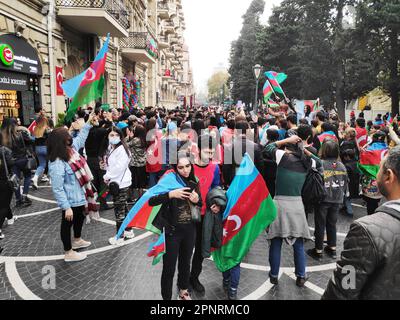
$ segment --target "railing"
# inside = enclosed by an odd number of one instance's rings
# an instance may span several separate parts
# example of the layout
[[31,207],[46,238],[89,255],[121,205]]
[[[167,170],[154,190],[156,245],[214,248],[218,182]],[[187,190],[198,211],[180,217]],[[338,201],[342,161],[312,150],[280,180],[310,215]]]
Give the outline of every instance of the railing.
[[79,8],[101,8],[105,10],[124,28],[129,29],[130,25],[129,20],[129,13],[123,1],[119,0],[56,0],[56,6],[60,7]]
[[157,5],[159,11],[160,10],[169,10],[169,5],[166,3],[159,2]]
[[147,51],[152,57],[157,59],[158,57],[158,49],[153,45],[155,44],[154,40],[150,34],[146,32],[130,32],[128,38],[120,38],[119,43],[120,41],[120,46],[121,48],[125,48],[142,49]]

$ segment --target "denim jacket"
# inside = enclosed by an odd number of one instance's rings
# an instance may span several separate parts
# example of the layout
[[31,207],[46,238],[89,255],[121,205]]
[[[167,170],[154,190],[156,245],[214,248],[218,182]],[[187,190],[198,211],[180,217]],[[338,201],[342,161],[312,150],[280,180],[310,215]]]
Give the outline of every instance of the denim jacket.
[[[51,179],[53,193],[60,208],[64,210],[75,207],[83,206],[87,204],[86,198],[84,192],[77,179],[73,171],[68,163],[60,159],[57,159],[53,162],[49,162],[49,172]],[[85,142],[92,126],[86,123],[76,138],[73,138],[72,148],[77,151],[85,146]]]

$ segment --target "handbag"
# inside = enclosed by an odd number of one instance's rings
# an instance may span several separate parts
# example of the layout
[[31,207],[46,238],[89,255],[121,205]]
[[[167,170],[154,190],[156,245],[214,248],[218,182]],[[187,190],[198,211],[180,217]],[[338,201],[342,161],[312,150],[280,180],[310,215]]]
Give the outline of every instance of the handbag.
[[10,188],[14,190],[15,191],[19,189],[20,187],[19,180],[16,174],[10,174],[8,170],[8,166],[5,158],[4,149],[2,151],[2,156],[6,174],[7,178],[7,182]]
[[113,197],[117,197],[119,195],[120,189],[119,185],[121,184],[124,177],[128,168],[127,168],[124,173],[119,184],[116,182],[111,182],[108,187],[109,187],[109,195],[110,193]]
[[193,222],[201,222],[201,208],[198,206],[192,203],[188,200],[191,213],[191,217]]
[[27,155],[26,157],[27,159],[26,169],[32,171],[37,169],[38,165],[37,161],[35,157],[30,151],[30,150],[26,148],[25,142],[23,136],[21,136]]

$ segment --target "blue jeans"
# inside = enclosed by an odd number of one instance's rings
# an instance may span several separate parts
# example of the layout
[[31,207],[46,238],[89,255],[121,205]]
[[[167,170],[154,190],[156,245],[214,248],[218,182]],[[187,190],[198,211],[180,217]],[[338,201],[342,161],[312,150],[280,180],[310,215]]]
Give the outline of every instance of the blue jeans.
[[346,214],[351,215],[349,216],[353,215],[353,210],[352,206],[351,199],[350,197],[344,197],[344,203],[346,211]]
[[[26,169],[27,161],[26,157],[22,159],[17,159],[12,169],[13,173],[16,174],[19,179],[21,177],[21,173],[23,173],[24,177],[23,192],[24,195],[28,195],[29,189],[31,182],[31,174],[30,170]],[[19,187],[15,192],[16,198],[17,200],[21,200],[21,195]]]
[[162,171],[158,171],[160,172],[149,173],[149,188],[151,188],[155,186],[158,182],[159,178],[160,179]]
[[35,176],[40,177],[43,173],[46,167],[47,161],[47,147],[45,146],[36,146],[35,148],[35,152],[39,161],[39,164],[35,173]]
[[[294,253],[295,271],[295,276],[304,278],[306,274],[305,270],[306,268],[306,260],[304,248],[304,242],[303,238],[298,238],[293,246]],[[279,273],[281,257],[281,250],[283,239],[281,238],[273,238],[271,242],[269,254],[269,261],[271,268],[270,274],[274,277],[278,277]]]
[[225,272],[223,272],[223,279],[226,283],[230,282],[230,289],[233,290],[237,290],[239,284],[240,278],[240,264],[237,265],[231,269]]

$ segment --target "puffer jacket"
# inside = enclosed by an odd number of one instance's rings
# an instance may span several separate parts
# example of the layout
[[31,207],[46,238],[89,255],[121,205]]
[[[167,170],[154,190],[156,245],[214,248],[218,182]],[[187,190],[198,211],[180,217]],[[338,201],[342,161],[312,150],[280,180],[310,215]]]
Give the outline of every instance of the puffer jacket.
[[[222,244],[223,233],[223,229],[222,214],[227,204],[227,198],[224,190],[220,187],[216,187],[209,192],[206,198],[207,209],[205,215],[203,219],[202,250],[202,256],[205,258],[209,258],[211,255],[211,248],[220,248]],[[221,211],[220,214],[215,214],[211,212],[210,207],[214,205],[215,204],[221,207]]]
[[[400,300],[400,200],[385,203],[383,206],[377,209],[375,214],[370,216],[364,217],[352,224],[344,243],[344,249],[341,255],[341,259],[337,264],[337,268],[334,272],[334,278],[330,281],[322,299],[327,300]],[[354,286],[351,286],[352,275],[351,268],[355,271]]]

